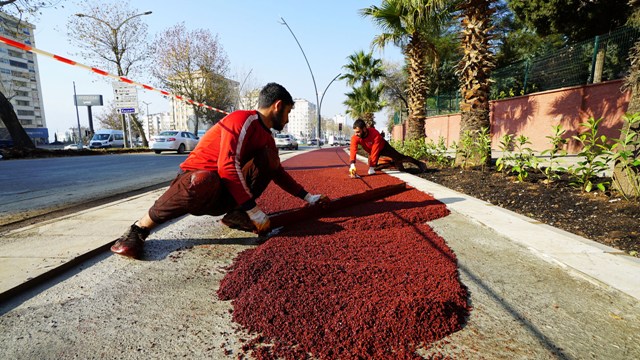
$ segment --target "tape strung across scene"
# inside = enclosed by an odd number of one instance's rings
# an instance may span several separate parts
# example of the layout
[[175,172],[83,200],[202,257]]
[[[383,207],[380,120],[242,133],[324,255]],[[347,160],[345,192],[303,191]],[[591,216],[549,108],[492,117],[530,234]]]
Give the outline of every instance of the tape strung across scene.
[[178,100],[224,114],[228,114],[228,112],[220,109],[218,109],[206,104],[197,102],[179,95],[173,94],[167,91],[155,88],[151,86],[134,81],[125,77],[111,74],[103,70],[93,67],[88,66],[70,59],[44,51],[23,43],[0,36],[0,41],[10,46],[18,48],[27,51],[42,55],[72,66],[77,66],[93,72],[100,75],[110,77],[118,81],[138,86],[146,90],[155,91],[165,96],[172,97]]

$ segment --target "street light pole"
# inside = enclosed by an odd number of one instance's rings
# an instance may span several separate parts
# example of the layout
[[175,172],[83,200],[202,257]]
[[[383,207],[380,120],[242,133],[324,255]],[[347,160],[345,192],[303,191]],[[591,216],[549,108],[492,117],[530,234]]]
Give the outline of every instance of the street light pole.
[[318,107],[318,113],[320,113],[320,111],[322,104],[324,96],[329,87],[341,74],[340,72],[338,75],[337,75],[332,79],[324,90],[320,99],[320,101]]
[[242,83],[239,88],[238,93],[238,104],[240,109],[246,109],[247,107],[248,106],[244,106],[244,104],[242,100],[242,90],[251,73],[253,69],[251,69],[244,79]]
[[[116,60],[116,64],[117,72],[118,76],[124,76],[121,65],[119,59],[121,54],[119,45],[118,36],[118,32],[123,25],[129,21],[137,17],[148,15],[152,14],[152,11],[146,11],[146,12],[137,14],[129,17],[122,21],[118,26],[114,27],[107,22],[101,19],[94,16],[80,13],[76,13],[75,16],[82,17],[86,17],[92,19],[101,23],[108,27],[111,31],[113,36],[113,45],[114,53]],[[121,114],[121,125],[123,129],[124,137],[124,143],[127,144],[128,137],[125,116],[125,114]]]
[[300,49],[306,62],[310,72],[313,82],[316,99],[316,104],[318,104],[317,122],[318,130],[317,137],[318,135],[318,147],[322,146],[320,140],[321,136],[321,122],[320,101],[318,98],[318,92],[314,75],[305,53],[298,40],[292,30],[283,18],[281,16],[281,24],[286,26],[294,38]]
[[151,103],[148,103],[144,101],[141,102],[146,105],[147,121],[147,127],[149,134],[149,138],[151,135],[151,123],[150,119],[149,106]]

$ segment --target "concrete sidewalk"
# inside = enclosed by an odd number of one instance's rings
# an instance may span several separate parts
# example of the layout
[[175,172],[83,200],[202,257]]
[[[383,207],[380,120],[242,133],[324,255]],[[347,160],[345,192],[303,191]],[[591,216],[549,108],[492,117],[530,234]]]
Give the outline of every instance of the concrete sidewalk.
[[[101,251],[105,251],[113,239],[119,237],[132,221],[146,211],[165,188],[63,217],[12,231],[4,235],[0,243],[0,301],[32,283],[40,282]],[[406,173],[387,171],[389,175],[397,177],[415,188],[430,194],[447,205],[450,210],[458,213],[522,245],[541,258],[559,265],[571,273],[595,283],[621,291],[640,300],[640,259],[629,256],[618,250],[550,226]]]

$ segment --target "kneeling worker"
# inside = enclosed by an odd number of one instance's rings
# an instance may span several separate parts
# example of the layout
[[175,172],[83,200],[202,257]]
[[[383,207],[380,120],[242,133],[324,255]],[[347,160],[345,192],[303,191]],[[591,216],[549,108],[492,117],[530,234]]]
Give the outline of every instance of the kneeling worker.
[[359,144],[369,154],[368,161],[369,167],[368,174],[371,175],[375,174],[375,168],[378,164],[378,160],[382,156],[391,158],[396,168],[400,171],[405,171],[403,163],[408,162],[417,166],[420,172],[426,171],[426,165],[422,162],[400,153],[389,144],[380,134],[375,128],[367,127],[365,123],[362,119],[358,119],[353,123],[354,134],[351,139],[350,148],[350,167],[349,172],[352,177],[356,177],[356,166],[355,166],[357,150]]
[[180,166],[181,170],[164,194],[159,197],[145,215],[133,224],[127,232],[115,242],[111,249],[114,253],[133,258],[140,258],[146,238],[156,226],[186,214],[215,216],[226,214],[221,222],[232,228],[264,234],[270,230],[270,221],[268,216],[258,208],[255,201],[272,180],[285,191],[306,201],[311,205],[327,201],[327,196],[310,194],[285,171],[281,164],[270,128],[281,131],[289,120],[289,114],[294,104],[291,94],[279,84],[269,83],[260,91],[257,110],[240,110],[232,112],[216,124],[202,136],[197,146]]

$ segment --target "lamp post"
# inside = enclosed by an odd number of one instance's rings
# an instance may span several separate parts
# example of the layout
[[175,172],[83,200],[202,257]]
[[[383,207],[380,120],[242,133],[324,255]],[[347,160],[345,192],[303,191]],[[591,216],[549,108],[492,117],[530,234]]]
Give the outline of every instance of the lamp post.
[[[116,64],[117,72],[118,76],[122,76],[127,75],[123,73],[122,68],[120,61],[121,56],[124,51],[120,49],[118,36],[118,32],[123,25],[134,18],[146,15],[152,14],[152,11],[146,11],[146,12],[137,14],[129,17],[124,20],[119,24],[115,27],[103,20],[94,16],[80,13],[76,13],[75,16],[89,18],[94,20],[106,26],[111,30],[113,37],[113,45],[114,55],[116,60]],[[124,137],[124,143],[127,144],[128,137],[125,118],[125,114],[121,114],[121,124],[123,129]]]
[[148,103],[144,101],[141,102],[146,105],[147,122],[147,126],[149,138],[151,135],[151,123],[149,109],[150,102]]
[[337,75],[332,79],[324,90],[321,96],[320,101],[318,107],[318,113],[320,113],[320,111],[322,104],[324,96],[329,87],[341,74],[340,72],[338,75]]
[[[318,134],[317,132],[318,140],[318,147],[322,146],[320,140],[321,136],[321,105],[322,99],[317,99],[319,94],[317,88],[315,78],[310,65],[302,47],[292,30],[283,18],[281,16],[281,25],[285,25],[288,29],[294,38],[302,53],[310,72],[313,82],[316,99],[316,103],[318,106],[317,118]],[[322,94],[323,99],[325,93],[329,87],[340,75],[339,73],[329,84],[325,89]]]
[[249,106],[245,106],[242,100],[242,90],[251,73],[253,69],[251,69],[244,79],[238,90],[238,105],[239,109],[245,109]]

